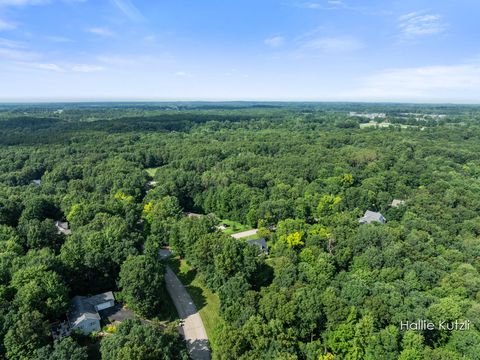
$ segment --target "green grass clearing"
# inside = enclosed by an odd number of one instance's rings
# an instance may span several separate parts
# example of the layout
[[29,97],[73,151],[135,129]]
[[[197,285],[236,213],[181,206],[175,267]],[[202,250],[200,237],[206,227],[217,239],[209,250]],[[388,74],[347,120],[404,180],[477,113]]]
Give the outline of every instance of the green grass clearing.
[[247,236],[245,237],[239,238],[239,239],[247,241],[248,240],[259,239],[261,237],[257,232],[256,234]]
[[228,225],[228,228],[226,230],[222,230],[225,234],[229,235],[240,232],[247,231],[252,229],[252,227],[247,225],[244,225],[238,222],[226,219],[224,219],[220,221],[219,225],[224,224]]
[[156,173],[157,169],[159,169],[159,167],[154,167],[156,168],[145,168],[145,170],[151,178],[154,178]]

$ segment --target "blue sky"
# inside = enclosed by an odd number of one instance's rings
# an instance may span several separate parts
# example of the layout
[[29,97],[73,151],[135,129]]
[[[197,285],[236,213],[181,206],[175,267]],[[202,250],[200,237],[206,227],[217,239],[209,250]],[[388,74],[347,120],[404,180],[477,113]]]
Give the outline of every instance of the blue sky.
[[296,100],[353,101],[480,102],[480,28],[478,24],[480,5],[479,0],[309,0],[65,0],[0,0],[0,100],[63,100],[126,99],[137,100],[188,99]]

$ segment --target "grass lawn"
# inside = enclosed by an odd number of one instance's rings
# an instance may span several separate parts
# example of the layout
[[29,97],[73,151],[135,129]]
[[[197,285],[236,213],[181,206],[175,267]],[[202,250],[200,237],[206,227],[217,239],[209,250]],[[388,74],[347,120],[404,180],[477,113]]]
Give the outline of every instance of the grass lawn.
[[219,300],[218,296],[210,291],[199,279],[194,269],[184,260],[177,257],[169,259],[169,264],[186,288],[193,300],[199,312],[206,330],[212,350],[214,353],[216,342],[214,328],[221,320],[219,316]]
[[239,238],[242,240],[246,240],[244,241],[248,240],[259,239],[260,237],[260,236],[257,232],[256,234],[247,236],[245,237]]
[[250,230],[253,228],[247,225],[244,225],[238,222],[226,219],[222,219],[224,220],[221,220],[220,224],[227,224],[228,226],[227,230],[222,230],[225,234],[230,235],[236,233],[245,231]]
[[156,168],[146,168],[145,170],[151,178],[155,178],[154,177],[156,173],[157,169],[159,169],[159,167],[154,167]]

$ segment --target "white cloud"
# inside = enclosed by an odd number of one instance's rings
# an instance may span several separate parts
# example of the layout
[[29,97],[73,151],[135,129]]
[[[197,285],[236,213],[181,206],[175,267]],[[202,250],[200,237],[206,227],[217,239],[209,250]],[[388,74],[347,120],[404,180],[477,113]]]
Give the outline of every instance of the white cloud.
[[435,14],[430,14],[423,12],[413,12],[399,17],[398,22],[398,26],[401,32],[402,38],[407,39],[411,39],[424,36],[428,36],[438,34],[444,32],[447,28],[447,24],[442,21],[442,16]]
[[50,0],[0,0],[0,7],[3,6],[19,6],[38,5],[42,5],[50,3]]
[[157,37],[154,35],[147,35],[149,36],[145,36],[143,39],[146,43],[150,43],[151,44],[156,42],[157,41]]
[[35,63],[33,64],[29,64],[32,66],[39,69],[53,71],[59,72],[63,72],[65,70],[56,64],[50,63]]
[[179,71],[174,74],[174,75],[179,77],[188,78],[192,78],[193,76],[193,75],[184,71]]
[[301,45],[302,49],[306,50],[310,50],[323,52],[327,53],[350,52],[363,48],[364,44],[357,39],[349,36],[343,37],[308,37],[303,40]]
[[268,38],[264,40],[264,43],[269,46],[272,47],[279,47],[285,44],[285,38],[281,36],[276,36],[274,37]]
[[329,10],[348,9],[352,10],[355,8],[350,8],[345,2],[338,0],[329,0],[331,1],[321,2],[323,3],[317,2],[306,2],[298,3],[297,6],[303,8],[317,10]]
[[114,5],[128,17],[132,20],[136,21],[140,21],[145,19],[144,18],[140,11],[136,8],[130,0],[110,0]]
[[93,34],[107,37],[112,36],[115,34],[110,29],[103,27],[93,27],[91,28],[87,28],[86,31]]
[[0,47],[17,48],[24,48],[25,46],[26,45],[22,42],[12,40],[4,38],[0,38]]
[[474,98],[478,99],[480,95],[480,62],[474,62],[454,65],[443,65],[407,68],[391,69],[382,71],[365,78],[361,80],[361,87],[346,96],[367,99],[436,99]]
[[16,28],[18,26],[14,23],[3,19],[0,19],[0,30],[12,30]]
[[105,68],[101,66],[93,65],[77,65],[72,67],[72,71],[77,72],[89,73],[94,72],[103,71]]
[[97,60],[103,63],[111,65],[120,66],[130,65],[135,64],[137,59],[135,59],[128,57],[113,55],[102,55],[97,57]]
[[27,51],[19,50],[14,48],[0,47],[0,61],[1,59],[8,60],[16,60],[20,61],[21,60],[26,61],[36,59],[40,56],[39,55],[35,53]]
[[69,38],[61,36],[45,36],[45,39],[51,41],[51,42],[60,43],[65,43],[73,41]]

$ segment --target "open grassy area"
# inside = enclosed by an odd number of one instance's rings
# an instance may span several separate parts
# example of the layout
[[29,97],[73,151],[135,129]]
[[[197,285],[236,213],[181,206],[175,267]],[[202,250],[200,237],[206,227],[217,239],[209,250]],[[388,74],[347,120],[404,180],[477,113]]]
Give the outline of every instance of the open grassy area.
[[225,224],[229,226],[226,230],[222,230],[225,234],[230,235],[236,233],[245,231],[253,229],[251,228],[253,227],[246,225],[244,225],[238,222],[226,219],[222,219],[219,224]]
[[200,281],[196,272],[185,260],[177,257],[169,259],[169,264],[186,288],[193,300],[199,312],[206,330],[212,351],[215,351],[215,346],[216,342],[214,328],[221,320],[219,316],[219,299],[217,295],[213,293]]
[[146,168],[145,170],[151,178],[154,178],[155,175],[157,170],[159,167],[154,167],[156,168]]

